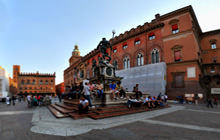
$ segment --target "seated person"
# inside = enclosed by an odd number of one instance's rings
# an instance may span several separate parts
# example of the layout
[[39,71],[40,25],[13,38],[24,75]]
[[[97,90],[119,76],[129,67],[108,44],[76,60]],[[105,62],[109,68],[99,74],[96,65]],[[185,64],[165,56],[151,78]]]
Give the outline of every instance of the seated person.
[[87,99],[84,98],[86,97],[82,96],[79,101],[78,105],[78,109],[80,114],[84,113],[88,113],[88,106],[89,104]]
[[75,93],[77,96],[79,100],[81,95],[80,85],[79,85],[75,87],[77,88],[76,89]]
[[133,88],[133,92],[135,92],[136,98],[137,99],[141,98],[142,96],[142,92],[138,90],[139,84],[135,84],[137,85]]
[[128,108],[132,108],[133,106],[136,107],[140,107],[142,103],[142,101],[135,99],[132,98],[132,96],[130,96],[127,102],[127,106]]
[[89,84],[88,85],[90,89],[90,92],[93,93],[95,92],[95,85],[91,82],[93,81],[89,81]]
[[119,94],[116,92],[118,92],[116,88],[116,86],[115,81],[111,81],[113,82],[109,85],[110,90],[112,94],[112,96],[115,100],[116,99],[116,95],[114,94]]
[[163,107],[164,105],[163,100],[161,98],[157,98],[157,100],[158,106]]
[[159,106],[157,100],[157,99],[154,95],[152,98],[152,102],[154,103],[155,107]]
[[126,98],[126,93],[122,85],[121,86],[121,82],[119,82],[116,87],[118,91],[118,95],[119,94],[122,99],[123,97]]
[[96,88],[98,95],[99,98],[103,98],[104,97],[103,94],[104,96],[103,89],[103,83],[102,85],[100,81],[98,81],[97,85],[96,83]]
[[151,96],[148,96],[148,98],[150,102],[150,107],[152,108],[156,107],[155,106],[154,102]]
[[143,105],[149,107],[147,108],[151,108],[151,106],[150,101],[148,97],[145,97],[144,100]]

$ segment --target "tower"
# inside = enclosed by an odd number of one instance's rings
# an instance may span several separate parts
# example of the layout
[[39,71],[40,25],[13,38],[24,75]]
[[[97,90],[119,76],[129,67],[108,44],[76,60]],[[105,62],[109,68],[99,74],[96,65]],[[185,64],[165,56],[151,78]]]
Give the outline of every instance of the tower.
[[70,66],[81,58],[79,48],[78,50],[78,45],[75,45],[74,48],[73,52],[72,50],[72,55],[69,60]]
[[74,49],[72,53],[72,56],[80,56],[80,52],[78,48],[78,45],[76,45],[75,44]]
[[13,65],[13,80],[16,84],[18,81],[18,76],[20,72],[20,65]]

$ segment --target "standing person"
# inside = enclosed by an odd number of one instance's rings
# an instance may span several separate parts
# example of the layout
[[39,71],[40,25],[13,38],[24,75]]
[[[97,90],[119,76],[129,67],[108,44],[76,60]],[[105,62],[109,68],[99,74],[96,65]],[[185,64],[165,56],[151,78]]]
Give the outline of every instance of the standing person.
[[89,106],[92,107],[92,105],[90,95],[90,89],[87,82],[86,82],[84,86],[84,90],[83,88],[84,94],[89,103]]
[[217,108],[218,103],[218,99],[217,96],[214,96],[214,106],[215,104]]
[[6,98],[6,104],[9,105],[10,105],[10,97],[8,95]]
[[16,98],[13,94],[12,99],[13,105],[15,105],[15,102]]
[[31,107],[32,105],[31,96],[29,94],[27,97],[28,107]]
[[198,104],[198,100],[199,98],[198,94],[195,94],[194,99],[196,106]]
[[208,103],[207,105],[208,109],[210,105],[212,109],[213,108],[212,99],[211,97],[208,97],[207,101]]

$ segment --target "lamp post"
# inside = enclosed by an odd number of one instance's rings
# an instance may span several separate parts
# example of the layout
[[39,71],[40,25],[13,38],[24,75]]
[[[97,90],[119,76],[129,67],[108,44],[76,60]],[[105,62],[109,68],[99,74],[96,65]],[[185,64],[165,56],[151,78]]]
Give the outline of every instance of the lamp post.
[[115,30],[112,30],[112,34],[113,34],[112,38],[114,38],[115,32]]

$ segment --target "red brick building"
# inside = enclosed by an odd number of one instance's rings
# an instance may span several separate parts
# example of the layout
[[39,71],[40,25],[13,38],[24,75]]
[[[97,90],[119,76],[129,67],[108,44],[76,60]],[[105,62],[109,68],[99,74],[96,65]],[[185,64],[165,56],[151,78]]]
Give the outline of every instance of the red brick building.
[[[207,92],[201,87],[205,75],[214,75],[219,74],[220,66],[219,68],[220,60],[218,59],[220,56],[219,48],[220,36],[220,30],[206,32],[202,32],[192,7],[191,6],[187,6],[164,15],[156,14],[153,20],[123,33],[109,40],[113,46],[112,63],[116,66],[118,70],[150,64],[164,62],[167,64],[167,94],[171,97],[173,97],[187,93],[203,93]],[[70,59],[70,65],[64,72],[64,86],[70,86],[92,76],[93,75],[92,66],[92,60],[95,59],[98,63],[98,58],[100,55],[100,51],[96,48],[83,57],[79,55],[78,45],[74,50]],[[216,85],[220,84],[220,80],[218,79]]]
[[54,87],[56,87],[56,94],[63,94],[64,92],[64,82],[63,82],[59,84],[58,84]]
[[18,65],[14,65],[13,68],[13,79],[17,84],[17,93],[20,94],[25,94],[23,95],[31,94],[35,95],[40,94],[42,95],[47,94],[55,94],[55,73],[53,74],[43,74],[38,72],[34,73],[24,73],[20,72],[20,66]]

